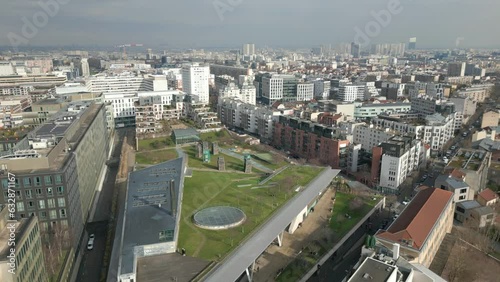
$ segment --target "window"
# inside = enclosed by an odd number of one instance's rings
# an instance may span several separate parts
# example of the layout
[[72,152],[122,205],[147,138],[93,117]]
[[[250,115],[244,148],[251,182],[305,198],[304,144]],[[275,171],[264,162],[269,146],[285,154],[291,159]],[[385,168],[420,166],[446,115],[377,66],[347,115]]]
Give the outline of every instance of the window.
[[41,177],[37,176],[33,178],[35,179],[34,180],[35,186],[41,186]]
[[16,197],[17,200],[22,200],[22,195],[21,191],[17,190],[15,191]]
[[52,219],[57,219],[57,211],[55,210],[50,210],[49,215],[51,220]]
[[23,183],[24,187],[30,187],[32,185],[32,181],[30,177],[27,177],[23,178]]
[[43,192],[42,188],[38,188],[34,191],[36,191],[36,197],[38,198],[43,197]]
[[18,202],[16,203],[17,209],[18,212],[23,212],[25,210],[24,206],[24,202]]
[[60,217],[62,218],[66,218],[66,210],[64,209],[60,209]]
[[38,205],[39,205],[39,209],[45,209],[45,200],[39,200]]
[[42,219],[46,219],[47,217],[47,212],[45,211],[43,211],[39,213],[40,218]]
[[62,176],[60,175],[55,175],[55,184],[62,184]]
[[459,200],[465,200],[465,196],[463,195],[461,196],[459,196]]
[[53,199],[47,199],[48,207],[49,208],[55,208],[55,200]]
[[31,210],[35,208],[35,203],[32,201],[28,201],[27,206],[28,204],[28,210]]
[[8,189],[8,179],[2,179],[2,185],[3,189]]
[[46,188],[47,192],[47,196],[52,196],[53,194],[53,188],[52,187],[48,187]]
[[464,188],[460,190],[460,194],[463,194],[467,192],[467,188]]
[[64,187],[62,186],[58,186],[57,189],[57,193],[58,195],[62,195],[64,192]]
[[32,190],[25,190],[25,193],[26,199],[31,199],[32,197]]
[[65,198],[58,198],[58,206],[61,207],[65,207]]
[[441,189],[445,190],[446,189],[445,185],[441,185]]
[[50,176],[46,176],[44,177],[45,179],[45,184],[48,185],[52,185],[53,181],[52,176],[48,175]]

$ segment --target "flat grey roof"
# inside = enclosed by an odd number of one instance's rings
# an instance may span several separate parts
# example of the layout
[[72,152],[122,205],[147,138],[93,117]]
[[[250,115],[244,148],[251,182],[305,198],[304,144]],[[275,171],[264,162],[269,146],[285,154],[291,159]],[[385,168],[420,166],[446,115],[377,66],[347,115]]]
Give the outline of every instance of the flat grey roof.
[[457,203],[457,205],[462,207],[463,208],[467,210],[476,208],[481,206],[477,201],[473,200],[467,200],[469,201],[465,201]]
[[308,186],[282,207],[264,224],[236,249],[217,267],[212,270],[207,277],[205,281],[221,282],[222,281],[236,281],[241,275],[266,249],[275,239],[309,203],[321,193],[330,184],[332,180],[341,171],[327,168],[317,176]]
[[352,282],[377,281],[381,282],[383,281],[387,281],[388,279],[394,271],[397,271],[397,268],[391,265],[386,264],[382,262],[369,257],[362,264],[356,271],[352,277],[347,281]]
[[[121,263],[121,274],[131,273],[135,272],[134,265],[134,247],[159,243],[164,242],[173,241],[176,228],[176,216],[180,211],[180,203],[179,203],[183,173],[183,157],[130,173],[127,188],[127,196],[125,214],[125,222]],[[161,241],[160,239],[160,232],[167,232]]]

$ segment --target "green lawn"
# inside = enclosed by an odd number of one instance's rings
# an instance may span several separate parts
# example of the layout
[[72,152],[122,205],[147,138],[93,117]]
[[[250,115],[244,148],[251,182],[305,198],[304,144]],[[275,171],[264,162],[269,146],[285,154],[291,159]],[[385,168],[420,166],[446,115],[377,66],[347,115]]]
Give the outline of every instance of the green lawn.
[[174,159],[178,157],[178,155],[175,149],[166,149],[162,150],[148,151],[142,152],[138,152],[135,157],[138,164],[147,165],[153,165],[161,163],[170,160]]
[[[284,178],[270,180],[276,183],[275,187],[259,188],[258,184],[263,176],[257,174],[221,173],[216,172],[194,171],[192,178],[186,178],[183,195],[182,218],[178,246],[185,249],[189,255],[209,260],[220,260],[237,245],[251,232],[262,223],[277,209],[287,201],[295,194],[293,185],[289,185],[289,181]],[[243,225],[229,230],[215,231],[201,229],[193,225],[192,218],[196,211],[208,207],[220,205],[238,207],[245,212],[247,219]],[[305,169],[301,167],[291,167],[287,173],[297,175],[297,181],[300,185],[304,185],[311,181],[322,169]]]
[[233,139],[226,130],[222,130],[217,132],[212,132],[204,133],[200,134],[200,138],[201,140],[211,142],[215,142],[215,141],[223,143],[224,142],[229,142],[233,140]]
[[[376,200],[365,198],[355,195],[337,192],[331,220],[330,227],[335,231],[336,237],[341,238],[361,220],[378,202],[378,200]],[[345,214],[349,214],[351,218],[346,218]]]
[[138,147],[139,151],[145,151],[161,149],[168,147],[175,146],[175,142],[173,141],[171,137],[164,137],[160,138],[144,139],[138,141]]

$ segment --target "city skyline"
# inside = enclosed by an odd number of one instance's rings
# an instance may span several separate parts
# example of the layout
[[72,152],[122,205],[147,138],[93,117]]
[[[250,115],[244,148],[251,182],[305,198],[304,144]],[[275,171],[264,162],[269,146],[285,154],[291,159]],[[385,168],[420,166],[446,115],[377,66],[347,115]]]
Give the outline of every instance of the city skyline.
[[[408,42],[409,37],[417,37],[419,48],[453,48],[458,38],[463,38],[459,47],[490,48],[500,48],[500,39],[492,36],[483,36],[480,30],[486,30],[500,23],[494,12],[500,9],[500,2],[491,0],[470,1],[464,0],[421,1],[381,0],[367,2],[362,5],[345,1],[323,2],[308,2],[309,5],[292,5],[282,0],[265,3],[261,0],[252,1],[202,0],[197,7],[185,2],[167,3],[156,0],[142,2],[124,1],[88,1],[84,3],[68,0],[43,0],[26,2],[10,2],[3,4],[7,9],[1,9],[0,46],[25,45],[33,46],[86,45],[112,46],[132,42],[140,42],[150,46],[163,46],[174,48],[234,47],[250,41],[258,46],[304,47],[355,41],[359,29],[365,31],[372,23],[377,22],[380,28],[371,34],[369,43],[398,42]],[[459,15],[477,16],[482,19],[472,26]],[[25,33],[30,22],[37,31]],[[396,8],[397,13],[386,13],[390,5]]]

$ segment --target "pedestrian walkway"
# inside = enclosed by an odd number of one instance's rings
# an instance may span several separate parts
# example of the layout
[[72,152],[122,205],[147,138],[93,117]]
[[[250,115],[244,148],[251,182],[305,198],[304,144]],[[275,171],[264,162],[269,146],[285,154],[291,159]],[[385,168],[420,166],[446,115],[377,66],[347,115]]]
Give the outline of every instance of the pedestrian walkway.
[[259,183],[259,185],[263,185],[267,183],[270,180],[280,173],[287,169],[290,166],[287,166],[283,167],[279,169],[265,179]]

